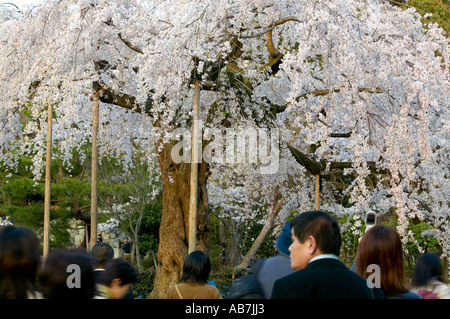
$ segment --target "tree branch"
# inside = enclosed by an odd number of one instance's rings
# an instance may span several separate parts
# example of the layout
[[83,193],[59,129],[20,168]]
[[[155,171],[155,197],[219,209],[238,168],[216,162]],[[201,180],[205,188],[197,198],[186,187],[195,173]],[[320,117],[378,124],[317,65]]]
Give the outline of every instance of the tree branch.
[[[305,98],[309,95],[316,96],[323,96],[332,93],[337,93],[341,91],[342,89],[346,88],[345,86],[341,86],[333,89],[329,89],[317,90],[301,94],[294,99],[297,103],[300,99]],[[377,93],[382,93],[385,91],[381,88],[377,87],[375,88],[357,88],[358,92]],[[276,112],[274,113],[279,113],[284,112],[289,105],[289,103],[286,104],[282,105],[276,105],[271,109]]]
[[145,104],[144,109],[136,103],[136,99],[134,96],[124,93],[118,93],[114,91],[110,88],[102,84],[98,81],[93,81],[93,89],[95,92],[99,91],[101,92],[100,99],[101,102],[109,104],[113,104],[121,107],[141,113],[149,114],[150,111],[153,105],[153,102],[150,94]]
[[[287,143],[288,150],[289,149],[297,162],[301,165],[313,175],[321,174],[326,168],[327,164],[325,160],[318,161],[311,158],[311,156],[304,153]],[[354,168],[352,162],[329,162],[329,169],[349,169]],[[366,163],[370,171],[376,172],[380,174],[386,174],[390,173],[386,170],[376,168],[376,161],[367,161]]]
[[278,198],[279,191],[278,192],[278,185],[275,190],[274,198],[272,202],[272,208],[267,221],[263,227],[263,228],[258,236],[254,241],[250,249],[245,256],[240,264],[237,268],[241,270],[246,269],[251,263],[256,253],[260,247],[263,241],[273,226],[276,218],[281,210],[281,206],[283,205],[283,197],[279,201]]
[[[338,92],[347,87],[342,86],[337,88],[331,89],[318,90],[302,94],[297,97],[296,96],[296,101],[298,101],[302,98],[304,98],[308,95],[312,94],[314,96],[321,96],[326,95],[332,93],[338,93]],[[358,92],[377,93],[381,93],[385,92],[380,88],[378,87],[376,88],[357,88]]]
[[[279,20],[275,22],[269,27],[267,28],[263,31],[254,35],[249,35],[247,36],[243,35],[239,36],[235,35],[240,38],[245,39],[253,38],[261,36],[271,31],[276,27],[285,23],[289,21],[301,22],[298,18],[291,16],[292,17],[287,17]],[[254,28],[257,29],[261,27],[259,27]]]
[[266,33],[267,41],[267,45],[269,53],[272,58],[277,58],[280,54],[275,47],[273,42],[272,35],[272,30],[271,30]]
[[133,45],[127,40],[122,37],[121,33],[118,33],[118,36],[121,41],[128,47],[134,51],[141,54],[144,54],[142,50]]
[[287,144],[287,146],[297,162],[307,169],[312,175],[316,175],[321,173],[325,168],[325,165],[324,165],[320,162],[312,159],[307,155],[295,148],[289,144]]

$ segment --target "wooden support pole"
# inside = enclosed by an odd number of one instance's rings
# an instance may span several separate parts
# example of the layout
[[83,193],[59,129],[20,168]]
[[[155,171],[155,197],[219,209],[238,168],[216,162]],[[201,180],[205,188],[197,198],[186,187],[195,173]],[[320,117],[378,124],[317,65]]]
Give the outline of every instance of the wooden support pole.
[[52,113],[53,109],[50,103],[48,107],[47,130],[47,144],[46,159],[45,182],[45,188],[44,211],[44,223],[43,246],[43,256],[44,260],[47,256],[49,251],[50,221],[50,213],[51,191],[51,169],[52,147]]
[[191,160],[191,169],[190,192],[189,224],[188,249],[188,254],[196,250],[197,222],[197,212],[198,190],[198,163],[200,162],[199,153],[199,145],[200,147],[199,138],[198,125],[199,105],[200,89],[198,81],[195,81],[195,85],[193,101],[193,120],[192,137]]
[[315,210],[319,210],[320,206],[319,202],[320,194],[320,174],[316,174],[315,177]]
[[98,199],[98,156],[97,137],[99,121],[99,92],[95,92],[93,99],[93,109],[92,142],[92,162],[91,185],[91,220],[90,243],[89,250],[96,244],[97,238],[97,221]]

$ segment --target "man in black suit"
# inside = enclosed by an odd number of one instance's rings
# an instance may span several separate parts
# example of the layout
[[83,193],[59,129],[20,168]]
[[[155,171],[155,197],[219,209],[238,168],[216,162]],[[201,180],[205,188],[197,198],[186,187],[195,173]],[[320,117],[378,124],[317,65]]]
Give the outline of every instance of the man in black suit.
[[99,242],[93,246],[90,252],[94,266],[94,277],[96,284],[96,297],[100,297],[107,298],[107,292],[105,280],[104,278],[105,274],[105,268],[108,263],[114,258],[114,249],[108,243],[104,242]]
[[289,247],[291,262],[291,267],[297,272],[275,281],[271,299],[343,299],[356,298],[361,299],[384,298],[384,294],[378,289],[373,290],[368,287],[366,280],[348,269],[342,262],[338,260],[341,244],[340,228],[336,220],[330,215],[321,211],[303,212],[290,221],[293,244]]

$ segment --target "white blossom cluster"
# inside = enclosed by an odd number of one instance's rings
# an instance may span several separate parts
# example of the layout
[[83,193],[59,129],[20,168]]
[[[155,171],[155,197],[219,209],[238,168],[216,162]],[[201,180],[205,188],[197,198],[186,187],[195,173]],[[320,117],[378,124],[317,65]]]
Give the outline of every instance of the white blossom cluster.
[[[190,81],[193,69],[213,89],[201,92],[200,102],[201,116],[210,118],[209,125],[218,128],[226,118],[233,128],[249,124],[276,127],[283,131],[281,144],[288,143],[305,153],[311,144],[318,146],[312,156],[327,163],[328,174],[331,162],[351,162],[348,173],[356,174],[356,178],[346,191],[353,205],[345,207],[333,199],[333,185],[324,182],[321,208],[333,211],[339,216],[361,214],[371,208],[380,214],[395,211],[399,218],[398,230],[405,241],[412,238],[407,230],[408,218],[420,218],[434,227],[431,234],[437,238],[447,254],[449,245],[449,91],[449,41],[436,24],[422,25],[419,14],[411,8],[404,10],[380,0],[335,0],[331,1],[299,0],[251,0],[151,1],[62,0],[45,2],[32,10],[19,13],[8,7],[0,7],[0,160],[13,167],[18,154],[33,154],[36,176],[42,172],[46,135],[46,110],[49,104],[54,106],[53,143],[61,149],[61,156],[67,163],[71,158],[73,149],[78,149],[92,138],[92,81],[100,81],[114,90],[134,96],[142,107],[151,95],[153,106],[144,114],[100,103],[99,155],[119,157],[127,166],[135,147],[147,150],[148,162],[155,161],[157,141],[170,141],[172,130],[188,123],[192,113],[193,88]],[[211,166],[210,195],[212,203],[242,219],[242,214],[250,218],[253,204],[266,207],[275,186],[281,187],[286,212],[292,208],[302,210],[313,206],[314,180],[286,150],[281,152],[279,172],[273,176],[260,176],[247,165],[220,167]],[[272,75],[266,66],[270,58],[266,40],[267,31],[271,31],[274,47],[283,57],[277,73]],[[375,163],[376,170],[387,171],[373,186],[366,182],[372,168],[368,163]],[[238,70],[233,84],[227,68]],[[234,53],[236,40],[242,45],[240,54]],[[220,68],[215,79],[209,78],[214,67]],[[274,105],[284,108],[277,115],[272,112]],[[335,133],[349,134],[347,138],[330,137]],[[240,183],[233,183],[238,175]]]

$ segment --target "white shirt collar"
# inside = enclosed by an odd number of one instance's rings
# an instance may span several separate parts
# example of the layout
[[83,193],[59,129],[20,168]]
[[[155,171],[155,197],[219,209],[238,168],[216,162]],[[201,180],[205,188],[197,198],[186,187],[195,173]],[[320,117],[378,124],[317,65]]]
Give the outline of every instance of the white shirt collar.
[[333,254],[322,254],[317,256],[316,256],[312,258],[309,262],[310,263],[317,260],[324,259],[334,259],[339,260],[337,256]]

